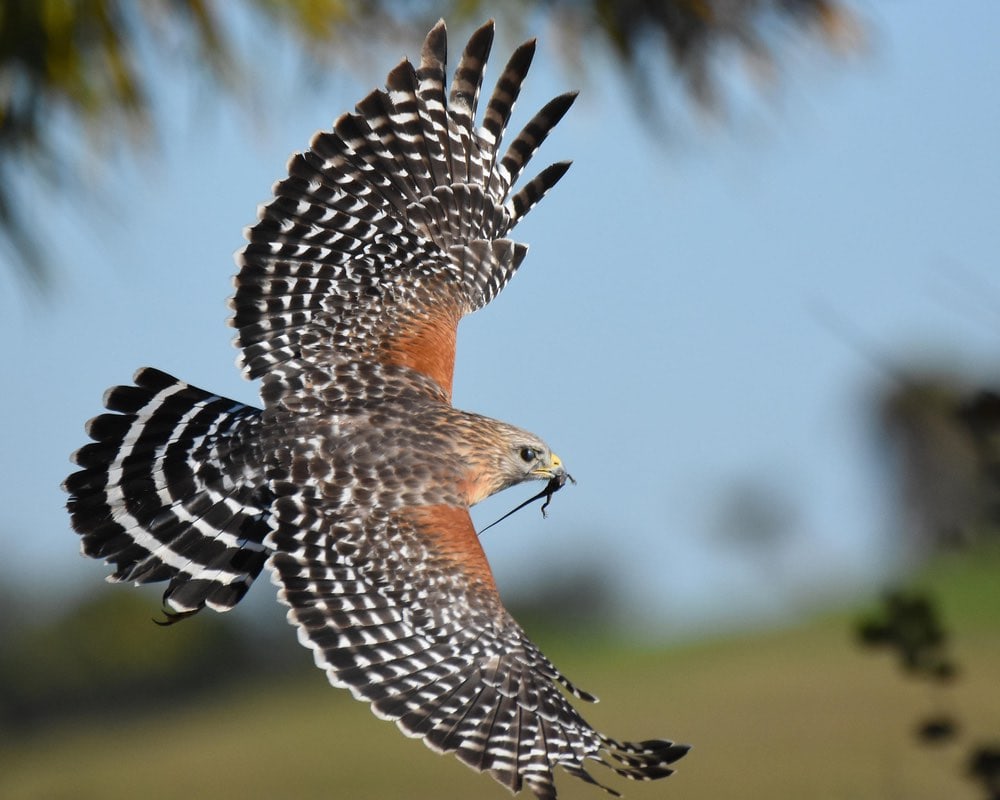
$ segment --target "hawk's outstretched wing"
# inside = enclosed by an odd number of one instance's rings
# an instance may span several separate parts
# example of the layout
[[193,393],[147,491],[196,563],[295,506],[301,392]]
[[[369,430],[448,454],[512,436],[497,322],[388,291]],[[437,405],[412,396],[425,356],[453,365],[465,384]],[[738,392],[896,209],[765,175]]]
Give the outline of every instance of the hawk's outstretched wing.
[[500,142],[534,52],[533,40],[517,49],[502,72],[479,127],[475,124],[478,97],[493,36],[492,21],[475,32],[465,49],[446,98],[445,91],[446,31],[442,20],[428,33],[418,68],[405,60],[389,73],[385,91],[375,90],[357,105],[357,112],[339,117],[333,131],[316,134],[308,151],[291,157],[288,177],[275,185],[275,199],[261,209],[259,222],[248,230],[249,243],[239,256],[233,319],[246,377],[265,376],[264,401],[284,393],[284,381],[303,366],[324,368],[336,361],[368,361],[407,366],[432,378],[450,398],[457,322],[462,316],[486,304],[509,281],[525,254],[527,247],[503,238],[568,169],[568,162],[551,165],[511,196],[511,190],[538,146],[571,105],[576,93],[563,94],[546,105],[499,156]]
[[322,503],[295,495],[277,498],[278,529],[270,538],[275,550],[268,563],[301,639],[334,685],[349,688],[356,698],[368,701],[378,716],[395,721],[402,731],[441,752],[452,752],[470,767],[487,772],[516,793],[525,785],[539,798],[555,798],[552,769],[557,765],[588,782],[597,783],[585,769],[586,761],[602,763],[629,779],[650,780],[671,774],[670,765],[689,749],[661,739],[635,743],[619,743],[594,730],[565,699],[559,686],[581,699],[595,699],[575,687],[544,657],[502,606],[467,510],[446,505],[403,508],[387,515],[343,507],[333,516]]

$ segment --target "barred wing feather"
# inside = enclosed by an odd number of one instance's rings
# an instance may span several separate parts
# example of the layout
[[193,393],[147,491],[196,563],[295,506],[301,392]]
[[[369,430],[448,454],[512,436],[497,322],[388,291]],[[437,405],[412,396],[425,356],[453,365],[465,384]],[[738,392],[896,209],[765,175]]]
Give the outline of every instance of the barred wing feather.
[[318,506],[305,510],[300,497],[278,503],[278,527],[269,540],[275,551],[267,563],[299,637],[335,686],[348,688],[357,698],[371,703],[373,712],[439,752],[451,752],[471,768],[487,772],[515,793],[526,786],[539,798],[556,798],[553,771],[557,766],[578,777],[601,786],[585,768],[587,763],[602,764],[629,779],[649,780],[670,775],[671,765],[689,749],[664,739],[624,744],[595,731],[572,706],[562,691],[582,700],[596,700],[566,679],[527,637],[502,606],[466,509],[443,506],[381,514],[359,509],[356,517],[348,518],[341,507],[333,517]]
[[[552,164],[511,197],[511,190],[535,151],[572,103],[576,93],[565,94],[548,103],[500,155],[501,141],[534,51],[533,41],[521,46],[510,59],[490,97],[481,127],[475,126],[479,93],[493,37],[492,22],[475,31],[463,54],[447,95],[445,90],[446,32],[442,21],[427,36],[418,67],[405,60],[389,73],[385,90],[375,90],[357,105],[356,112],[339,117],[331,131],[316,134],[308,150],[290,159],[288,177],[274,185],[275,198],[260,210],[260,220],[246,232],[249,242],[239,255],[232,319],[246,377],[285,373],[278,367],[303,361],[314,366],[355,359],[404,364],[425,372],[424,359],[400,360],[400,341],[408,352],[444,347],[443,360],[454,362],[454,329],[459,319],[490,301],[513,276],[527,249],[504,237],[563,175],[569,163]],[[450,395],[451,368],[427,373]],[[449,335],[428,337],[425,330],[449,329]]]

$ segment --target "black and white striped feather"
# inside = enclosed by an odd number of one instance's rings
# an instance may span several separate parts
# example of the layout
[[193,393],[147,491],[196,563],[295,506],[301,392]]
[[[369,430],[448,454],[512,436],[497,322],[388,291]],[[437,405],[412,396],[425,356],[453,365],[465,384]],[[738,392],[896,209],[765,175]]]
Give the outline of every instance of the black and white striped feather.
[[432,302],[451,305],[457,318],[487,304],[513,276],[528,248],[503,238],[566,172],[568,161],[549,166],[512,196],[511,191],[535,151],[572,103],[576,93],[565,94],[547,104],[501,154],[501,141],[534,52],[533,41],[519,47],[509,61],[489,100],[481,126],[475,124],[480,87],[493,38],[492,22],[475,31],[464,52],[447,94],[445,89],[446,31],[442,21],[427,36],[418,67],[405,60],[389,73],[385,90],[375,90],[335,123],[333,130],[315,135],[309,150],[291,157],[288,177],[274,185],[274,199],[260,209],[260,220],[246,232],[249,242],[237,259],[240,268],[232,305],[242,368],[248,377],[258,377],[287,362],[326,363],[336,359],[375,358],[380,344]]
[[110,412],[90,420],[86,429],[94,441],[74,452],[72,460],[83,469],[66,478],[64,489],[72,495],[68,505],[73,526],[82,535],[81,552],[116,566],[110,580],[140,583],[170,581],[164,596],[165,607],[176,613],[190,613],[207,606],[222,612],[237,604],[261,570],[266,556],[263,544],[270,493],[259,470],[260,457],[256,443],[260,411],[188,385],[157,370],[146,368],[136,373],[134,386],[117,386],[105,393],[105,406]]
[[[556,798],[553,770],[558,767],[615,795],[586,770],[587,764],[600,764],[631,780],[651,780],[672,774],[672,766],[689,748],[663,739],[623,744],[596,731],[581,717],[559,689],[587,702],[597,699],[572,684],[531,642],[503,607],[493,587],[473,578],[436,543],[434,535],[402,512],[336,520],[322,513],[322,504],[311,505],[298,498],[281,498],[276,505],[278,528],[269,540],[275,550],[268,563],[301,639],[334,685],[349,689],[356,698],[371,703],[375,715],[395,722],[406,735],[422,739],[433,751],[453,753],[466,765],[489,774],[515,793],[526,787],[538,798]],[[467,512],[462,512],[470,534],[474,535]]]

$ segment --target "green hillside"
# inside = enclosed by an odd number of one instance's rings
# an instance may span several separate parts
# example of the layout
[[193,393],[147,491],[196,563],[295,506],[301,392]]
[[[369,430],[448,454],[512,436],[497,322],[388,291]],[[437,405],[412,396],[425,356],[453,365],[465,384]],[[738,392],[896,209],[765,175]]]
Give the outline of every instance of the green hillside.
[[[824,619],[787,630],[657,651],[626,650],[611,644],[538,638],[556,662],[580,685],[599,694],[603,702],[585,710],[591,723],[614,736],[636,738],[666,735],[696,746],[669,780],[643,786],[614,782],[630,798],[807,798],[823,800],[980,798],[983,792],[963,776],[970,744],[1000,739],[1000,560],[985,558],[941,563],[923,583],[936,591],[962,673],[956,683],[939,696],[918,680],[905,679],[887,655],[859,649],[853,641],[853,615]],[[196,706],[183,706],[146,718],[61,726],[1,745],[0,798],[404,798],[504,798],[509,793],[489,780],[405,737],[341,691],[330,689],[318,670],[306,679],[235,688]],[[942,706],[957,713],[964,727],[957,742],[932,746],[917,744],[912,731],[919,717]],[[601,798],[605,794],[567,777],[561,781],[561,798]]]

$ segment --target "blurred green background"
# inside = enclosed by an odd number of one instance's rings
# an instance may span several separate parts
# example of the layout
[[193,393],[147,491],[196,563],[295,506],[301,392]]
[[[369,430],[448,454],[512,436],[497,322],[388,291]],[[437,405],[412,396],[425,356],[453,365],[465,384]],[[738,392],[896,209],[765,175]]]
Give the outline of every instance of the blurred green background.
[[[448,757],[437,756],[326,683],[288,629],[281,641],[237,631],[208,616],[163,629],[149,623],[150,605],[120,588],[109,590],[47,632],[8,633],[3,661],[4,714],[0,796],[7,798],[349,797],[360,798],[503,798],[507,791]],[[935,597],[961,671],[954,681],[939,685],[903,675],[887,654],[859,648],[853,629],[867,608],[844,609],[783,629],[665,647],[642,647],[602,627],[559,631],[559,620],[534,617],[528,631],[569,676],[602,700],[584,711],[589,721],[610,734],[640,737],[667,734],[696,745],[667,782],[639,785],[611,781],[630,798],[806,797],[828,799],[972,800],[986,795],[967,775],[971,742],[997,732],[1000,709],[997,666],[1000,662],[1000,551],[995,546],[973,554],[940,557],[912,583]],[[941,711],[955,714],[963,726],[952,740],[920,743],[915,731],[921,718]],[[603,793],[569,778],[558,781],[566,797],[601,797]]]

